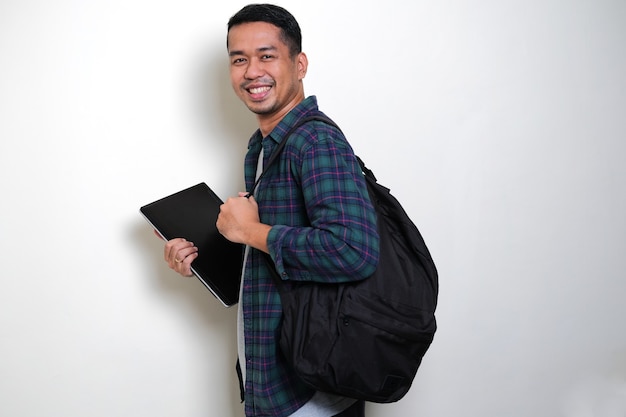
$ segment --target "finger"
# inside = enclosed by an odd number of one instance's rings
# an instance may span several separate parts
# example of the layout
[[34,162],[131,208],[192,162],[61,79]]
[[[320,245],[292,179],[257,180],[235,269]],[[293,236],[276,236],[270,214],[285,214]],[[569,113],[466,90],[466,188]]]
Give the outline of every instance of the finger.
[[189,277],[193,276],[193,272],[191,270],[191,265],[194,260],[198,257],[198,253],[196,252],[189,255],[184,259],[182,263],[179,264],[179,269],[180,267],[179,273],[185,277]]
[[183,238],[176,238],[167,242],[165,246],[164,253],[165,261],[169,264],[170,268],[174,268],[175,260],[177,259],[182,260],[176,257],[181,250],[186,248],[193,247],[193,243],[188,241]]
[[[192,242],[188,242],[192,244],[192,246],[182,248],[176,252],[175,253],[173,257],[173,262],[176,267],[175,263],[180,265],[180,264],[186,261],[189,256],[194,254],[198,252],[198,249],[195,245],[194,247]],[[187,262],[191,264],[192,261]]]
[[191,266],[192,262],[198,257],[197,251],[186,256],[179,261],[181,262],[175,262],[174,266],[172,269],[176,272],[183,276],[188,277],[193,275],[191,270]]
[[171,252],[175,244],[182,239],[176,238],[175,239],[168,240],[164,246],[164,258],[168,263],[171,256]]

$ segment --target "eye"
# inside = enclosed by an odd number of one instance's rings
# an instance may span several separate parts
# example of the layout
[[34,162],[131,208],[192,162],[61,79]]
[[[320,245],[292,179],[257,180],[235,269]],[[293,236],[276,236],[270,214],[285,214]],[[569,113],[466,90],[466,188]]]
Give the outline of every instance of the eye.
[[241,58],[234,58],[231,62],[232,65],[237,65],[241,64],[245,62],[245,59],[240,57]]
[[270,60],[274,58],[274,56],[269,54],[264,54],[266,55],[262,55],[261,58],[263,60]]

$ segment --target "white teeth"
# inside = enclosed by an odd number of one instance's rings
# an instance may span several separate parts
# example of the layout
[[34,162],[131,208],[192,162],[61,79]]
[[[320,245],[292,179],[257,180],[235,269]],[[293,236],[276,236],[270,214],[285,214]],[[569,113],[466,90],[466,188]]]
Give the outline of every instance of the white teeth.
[[269,91],[270,87],[265,86],[267,87],[252,88],[248,91],[250,91],[250,93],[255,94],[263,93],[264,92]]

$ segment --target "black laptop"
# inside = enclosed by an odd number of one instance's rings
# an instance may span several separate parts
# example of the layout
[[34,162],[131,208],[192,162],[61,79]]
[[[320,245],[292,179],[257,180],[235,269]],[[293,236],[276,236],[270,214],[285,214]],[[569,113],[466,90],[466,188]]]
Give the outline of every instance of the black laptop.
[[229,241],[220,234],[216,227],[216,222],[222,201],[204,182],[193,186],[148,204],[140,208],[140,212],[165,240],[176,238],[184,238],[194,243],[198,248],[198,256],[191,264],[192,271],[223,305],[228,307],[237,303],[239,291],[242,267],[243,246]]

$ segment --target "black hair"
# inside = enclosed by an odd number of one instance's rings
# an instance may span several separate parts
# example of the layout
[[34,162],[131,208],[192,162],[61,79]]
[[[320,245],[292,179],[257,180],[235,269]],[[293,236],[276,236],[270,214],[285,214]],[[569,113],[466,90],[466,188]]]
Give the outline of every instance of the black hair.
[[[282,7],[270,4],[249,4],[232,16],[228,22],[228,32],[234,26],[246,23],[259,22],[264,22],[269,23],[281,29],[281,39],[288,47],[292,57],[302,51],[302,37],[300,27],[294,16]],[[227,48],[228,46],[228,37],[227,39]]]

